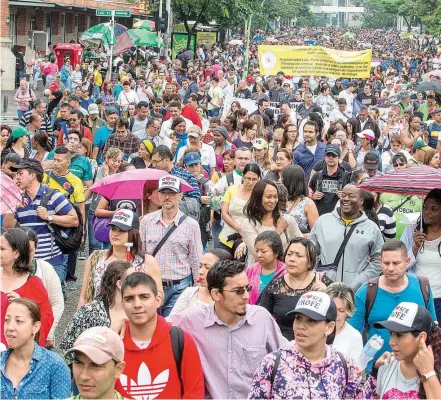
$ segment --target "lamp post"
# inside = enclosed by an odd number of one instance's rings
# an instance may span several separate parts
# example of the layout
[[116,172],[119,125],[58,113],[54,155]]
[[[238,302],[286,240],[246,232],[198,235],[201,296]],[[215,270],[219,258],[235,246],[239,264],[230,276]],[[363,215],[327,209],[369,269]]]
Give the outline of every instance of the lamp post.
[[[248,73],[249,63],[249,56],[250,44],[251,28],[252,16],[252,12],[251,12],[248,18],[249,19],[245,21],[245,27],[246,43],[246,47],[244,64],[244,68],[242,77],[245,79]],[[266,0],[262,0],[261,4],[261,8],[263,5]]]

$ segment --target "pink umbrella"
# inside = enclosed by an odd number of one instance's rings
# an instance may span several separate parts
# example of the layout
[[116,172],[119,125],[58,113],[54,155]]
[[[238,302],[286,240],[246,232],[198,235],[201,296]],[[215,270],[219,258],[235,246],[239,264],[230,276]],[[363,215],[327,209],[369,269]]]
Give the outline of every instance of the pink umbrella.
[[22,196],[21,192],[19,188],[9,176],[0,171],[0,215],[2,215],[10,213],[14,213],[18,204],[22,202]]
[[[144,187],[147,182],[157,182],[161,177],[170,175],[168,172],[156,169],[149,169],[134,169],[111,175],[101,179],[93,184],[90,189],[91,191],[102,195],[110,200],[131,199],[142,199]],[[182,192],[187,192],[195,189],[184,180],[180,178]]]

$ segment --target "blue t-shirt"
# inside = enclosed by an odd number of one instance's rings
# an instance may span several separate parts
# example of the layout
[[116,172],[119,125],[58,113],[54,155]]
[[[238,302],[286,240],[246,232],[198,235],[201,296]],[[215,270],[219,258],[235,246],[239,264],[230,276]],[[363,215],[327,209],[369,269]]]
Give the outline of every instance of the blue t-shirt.
[[436,124],[434,123],[430,123],[428,127],[428,145],[436,150],[437,146],[438,140],[441,133],[441,125]]
[[88,110],[88,107],[89,105],[94,103],[94,100],[91,98],[90,97],[86,100],[81,97],[80,98],[80,102],[79,100],[80,106],[86,110]]
[[93,143],[93,147],[99,147],[100,149],[99,155],[97,160],[98,164],[102,164],[103,160],[102,159],[102,151],[104,148],[106,142],[109,137],[113,132],[114,134],[114,129],[109,128],[107,124],[98,129],[95,135],[94,141]]
[[[382,337],[384,341],[383,347],[379,350],[374,358],[368,365],[366,370],[370,371],[373,363],[386,351],[392,351],[389,344],[390,336],[389,330],[374,328],[373,323],[387,320],[390,315],[397,305],[403,302],[414,302],[424,307],[425,305],[418,278],[413,274],[407,274],[409,282],[407,286],[403,291],[396,293],[392,293],[380,288],[379,288],[372,308],[368,318],[368,339],[376,334]],[[365,306],[368,284],[365,282],[355,294],[355,314],[349,319],[349,323],[363,335],[365,312]],[[434,321],[436,321],[436,317],[432,293],[431,291],[428,309]]]
[[270,282],[274,276],[275,275],[275,271],[271,272],[273,273],[268,274],[264,274],[260,273],[260,278],[259,293],[259,295]]

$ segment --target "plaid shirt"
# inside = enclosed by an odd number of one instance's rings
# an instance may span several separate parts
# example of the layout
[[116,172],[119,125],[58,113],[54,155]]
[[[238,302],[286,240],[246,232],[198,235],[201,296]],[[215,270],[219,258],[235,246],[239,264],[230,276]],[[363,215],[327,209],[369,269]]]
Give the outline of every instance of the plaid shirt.
[[132,153],[137,153],[139,149],[140,139],[136,136],[130,133],[129,132],[124,140],[120,140],[118,135],[116,133],[110,135],[107,140],[103,152],[104,155],[110,147],[114,147],[119,149],[123,152],[126,160]]
[[187,217],[182,223],[178,225],[179,220],[183,214],[179,209],[173,223],[167,226],[162,220],[162,210],[145,215],[141,221],[140,232],[143,248],[148,254],[152,254],[158,244],[174,223],[178,226],[163,245],[155,257],[160,266],[163,280],[180,280],[185,278],[192,273],[195,280],[198,275],[199,266],[203,251],[199,225],[193,218]]

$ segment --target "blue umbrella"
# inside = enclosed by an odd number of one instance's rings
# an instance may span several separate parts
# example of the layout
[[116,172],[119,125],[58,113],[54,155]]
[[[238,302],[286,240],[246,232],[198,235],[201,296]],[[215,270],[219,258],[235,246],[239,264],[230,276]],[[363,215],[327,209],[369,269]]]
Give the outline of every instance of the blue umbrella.
[[261,36],[256,36],[251,40],[259,41],[263,41],[265,39]]

